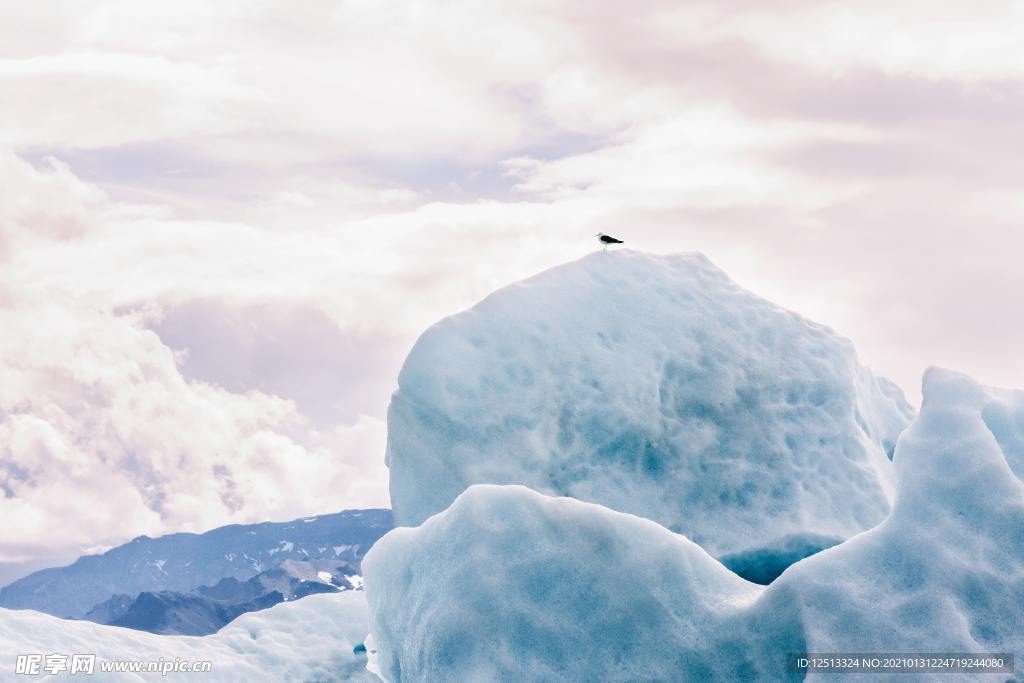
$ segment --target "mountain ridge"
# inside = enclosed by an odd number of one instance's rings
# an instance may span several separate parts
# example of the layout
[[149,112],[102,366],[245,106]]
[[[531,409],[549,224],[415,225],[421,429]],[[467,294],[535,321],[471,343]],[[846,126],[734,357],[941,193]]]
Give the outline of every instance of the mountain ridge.
[[262,522],[250,525],[232,524],[199,533],[180,532],[154,538],[139,536],[102,554],[83,556],[70,565],[39,570],[0,589],[0,607],[11,609],[32,609],[63,618],[81,618],[93,608],[117,595],[135,596],[141,593],[166,591],[186,593],[201,586],[211,586],[225,577],[245,581],[286,561],[330,560],[348,563],[357,575],[362,556],[393,524],[389,509],[350,510],[280,522]]

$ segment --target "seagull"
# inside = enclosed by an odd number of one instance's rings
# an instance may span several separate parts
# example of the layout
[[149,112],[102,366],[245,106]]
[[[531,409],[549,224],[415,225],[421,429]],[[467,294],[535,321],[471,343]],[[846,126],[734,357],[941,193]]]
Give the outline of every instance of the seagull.
[[598,237],[600,243],[604,246],[606,251],[608,245],[613,244],[620,244],[624,243],[623,241],[611,236],[607,235],[603,233],[599,232],[596,236]]

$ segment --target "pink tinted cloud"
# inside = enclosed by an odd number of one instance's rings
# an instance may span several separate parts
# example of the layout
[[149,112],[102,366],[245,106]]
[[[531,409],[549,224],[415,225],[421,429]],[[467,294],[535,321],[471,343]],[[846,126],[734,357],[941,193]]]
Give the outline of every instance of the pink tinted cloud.
[[[0,457],[6,514],[24,532],[0,534],[0,552],[22,559],[112,543],[135,535],[374,503],[383,488],[380,416],[404,349],[435,319],[468,306],[495,288],[588,251],[598,229],[621,234],[632,247],[660,252],[701,250],[750,288],[852,336],[866,362],[898,380],[913,398],[923,367],[943,363],[997,384],[1024,386],[1024,311],[1021,307],[1024,204],[1020,196],[1024,64],[1019,44],[1008,37],[1015,11],[1005,2],[900,6],[882,3],[743,2],[720,3],[446,3],[425,14],[408,3],[315,3],[301,14],[285,3],[187,2],[146,9],[135,3],[66,4],[59,14],[26,5],[1,29],[0,81],[11,96],[0,116],[5,144],[38,163],[36,169],[9,153],[0,157],[0,292],[8,357],[19,358],[19,370],[6,369]],[[119,491],[108,500],[84,496],[85,513],[66,502],[75,484],[63,471]],[[486,192],[468,174],[497,179]],[[65,160],[52,167],[41,161],[52,151]]]

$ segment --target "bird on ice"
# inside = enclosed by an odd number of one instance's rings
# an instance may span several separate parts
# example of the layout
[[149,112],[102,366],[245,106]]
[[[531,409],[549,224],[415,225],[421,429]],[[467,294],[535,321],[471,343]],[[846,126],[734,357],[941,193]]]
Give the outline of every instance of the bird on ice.
[[624,243],[623,241],[611,236],[607,235],[603,233],[599,232],[596,236],[598,237],[599,241],[606,250],[607,246],[611,244],[620,244]]

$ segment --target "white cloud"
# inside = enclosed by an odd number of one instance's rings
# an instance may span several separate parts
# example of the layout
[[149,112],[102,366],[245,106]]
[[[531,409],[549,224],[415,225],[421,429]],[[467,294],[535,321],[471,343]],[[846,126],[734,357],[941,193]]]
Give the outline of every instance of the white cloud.
[[[0,218],[14,244],[0,278],[6,296],[0,307],[0,499],[0,516],[6,521],[0,541],[0,563],[79,552],[117,543],[142,533],[205,529],[224,523],[291,518],[339,508],[387,504],[386,475],[380,456],[384,446],[383,421],[351,410],[347,418],[319,425],[297,410],[294,402],[245,386],[234,391],[183,376],[180,358],[145,326],[145,315],[115,314],[112,299],[86,295],[83,286],[96,271],[55,284],[42,277],[18,281],[19,268],[50,274],[61,264],[47,260],[47,250],[78,250],[77,259],[88,266],[90,253],[101,254],[107,222],[145,230],[147,213],[109,203],[98,190],[80,182],[59,164],[41,171],[7,158],[4,168],[5,191]],[[287,364],[287,354],[302,354],[303,339],[275,350]],[[92,268],[103,268],[102,260],[92,260]]]
[[233,132],[243,127],[247,112],[260,104],[260,92],[234,83],[221,69],[162,58],[127,54],[72,53],[0,61],[0,84],[10,105],[0,108],[0,144],[18,147],[103,147],[150,140]]
[[[1022,277],[1014,256],[1023,249],[1018,193],[1024,84],[1018,3],[859,4],[643,1],[626,7],[584,1],[491,3],[309,2],[299,11],[287,3],[184,0],[157,6],[124,0],[59,1],[18,6],[0,27],[0,141],[18,153],[0,153],[0,312],[4,360],[0,382],[0,470],[5,489],[0,559],[37,561],[58,547],[102,546],[134,535],[383,502],[382,416],[404,353],[424,327],[516,279],[587,252],[598,229],[621,235],[629,246],[654,251],[703,250],[744,285],[852,336],[865,361],[900,381],[913,397],[922,368],[935,363],[954,366],[996,384],[1024,385]],[[81,494],[78,481],[105,492]]]
[[348,506],[381,505],[387,501],[384,469],[373,456],[383,450],[383,425],[379,419],[362,416],[352,426],[316,427],[288,401],[255,391],[237,393],[182,377],[173,354],[154,333],[137,326],[131,318],[114,316],[48,293],[45,301],[32,296],[0,310],[0,354],[5,359],[0,371],[0,478],[0,514],[5,520],[0,559],[7,545],[45,549],[112,544],[141,533],[156,533],[177,529],[200,530],[224,523],[289,518]]
[[767,53],[789,62],[824,70],[846,69],[869,66],[891,73],[909,73],[932,78],[999,78],[1019,75],[1024,67],[1024,52],[1021,48],[1020,22],[1024,19],[1024,9],[1019,2],[1000,0],[937,3],[916,0],[895,6],[891,3],[872,1],[851,5],[843,3],[808,3],[796,12],[770,13],[765,6],[732,22],[723,22],[726,32],[744,36]]
[[13,240],[30,240],[34,238],[71,238],[82,234],[93,224],[96,212],[103,210],[107,203],[104,193],[94,186],[79,181],[65,164],[55,159],[47,159],[43,170],[36,172],[25,162],[16,156],[0,148],[0,221],[0,262],[3,256],[5,244]]
[[[86,9],[72,5],[64,15],[51,11],[44,17],[27,8],[24,22],[8,22],[0,31],[10,56],[0,60],[0,84],[8,95],[0,117],[0,142],[16,147],[98,147],[171,139],[205,157],[240,164],[327,163],[337,159],[404,158],[410,153],[476,159],[545,139],[551,133],[536,120],[523,90],[550,62],[543,27],[524,26],[516,14],[474,3],[460,2],[429,7],[397,2],[365,3],[306,2],[300,12],[285,4],[184,2],[151,11],[132,3],[108,2]],[[26,32],[51,39],[44,50],[23,38]]]

